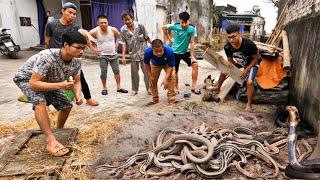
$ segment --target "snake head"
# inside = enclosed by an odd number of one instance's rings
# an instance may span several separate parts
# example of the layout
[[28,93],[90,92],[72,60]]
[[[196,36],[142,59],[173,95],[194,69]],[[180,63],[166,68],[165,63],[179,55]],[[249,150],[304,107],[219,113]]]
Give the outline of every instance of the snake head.
[[287,106],[286,109],[289,113],[290,120],[288,121],[292,122],[296,122],[299,123],[300,119],[299,115],[298,110],[295,106]]

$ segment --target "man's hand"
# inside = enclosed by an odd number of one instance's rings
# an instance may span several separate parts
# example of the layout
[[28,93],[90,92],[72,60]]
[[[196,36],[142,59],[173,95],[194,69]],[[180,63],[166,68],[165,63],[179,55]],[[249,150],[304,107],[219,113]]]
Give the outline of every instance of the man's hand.
[[83,103],[83,99],[81,97],[77,98],[78,97],[75,98],[76,102],[77,105],[81,105]]
[[240,77],[242,78],[240,79],[245,79],[247,76],[249,72],[249,70],[248,69],[244,69]]
[[99,49],[95,48],[93,48],[92,51],[93,51],[95,55],[99,56],[101,53],[101,51]]
[[60,89],[72,89],[74,85],[74,82],[72,82],[64,81],[60,83]]
[[121,61],[123,65],[126,65],[126,61],[125,57],[122,57]]
[[97,43],[97,39],[96,39],[91,36],[89,36],[88,39],[90,42],[96,45]]
[[168,87],[168,80],[166,79],[164,79],[162,83],[160,84],[164,86],[164,90],[166,90]]
[[233,63],[229,62],[228,65],[229,68],[233,68],[235,65]]

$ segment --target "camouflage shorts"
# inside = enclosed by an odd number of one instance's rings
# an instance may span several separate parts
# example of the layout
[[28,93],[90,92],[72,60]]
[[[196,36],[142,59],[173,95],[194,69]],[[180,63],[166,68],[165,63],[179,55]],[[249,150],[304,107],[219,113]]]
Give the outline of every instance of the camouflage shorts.
[[26,96],[28,98],[29,102],[33,104],[33,109],[36,107],[34,106],[38,104],[41,102],[46,102],[48,106],[52,104],[58,111],[62,109],[72,108],[72,103],[68,100],[66,95],[64,91],[60,89],[58,90],[50,91],[46,92],[40,91],[36,91],[32,90],[27,86],[28,82],[20,81],[22,82],[15,82],[16,84]]

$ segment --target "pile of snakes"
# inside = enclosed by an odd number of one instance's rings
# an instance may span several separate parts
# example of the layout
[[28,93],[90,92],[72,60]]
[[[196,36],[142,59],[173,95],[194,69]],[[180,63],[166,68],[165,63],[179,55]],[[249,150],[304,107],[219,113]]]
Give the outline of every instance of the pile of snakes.
[[[283,169],[285,168],[273,159],[272,156],[277,154],[280,148],[284,147],[287,143],[286,132],[278,129],[272,132],[265,132],[257,133],[250,129],[241,127],[235,128],[234,130],[226,129],[217,129],[213,130],[204,124],[189,131],[173,128],[166,128],[162,130],[158,136],[154,147],[151,151],[134,155],[121,165],[110,165],[104,164],[97,167],[97,171],[103,171],[113,169],[120,169],[127,168],[133,165],[138,161],[144,161],[140,168],[140,172],[145,175],[152,176],[161,176],[168,175],[176,171],[184,172],[189,171],[197,172],[198,175],[204,178],[214,178],[221,177],[228,168],[233,166],[241,173],[246,176],[252,178],[274,178],[278,176],[279,168]],[[249,158],[256,157],[266,162],[269,166],[274,168],[274,172],[270,174],[257,175],[246,171],[244,167],[247,163]],[[150,170],[154,166],[161,169],[156,172]]]
[[[273,179],[277,177],[281,171],[286,170],[287,175],[288,166],[281,165],[275,158],[279,153],[281,149],[285,147],[289,144],[289,158],[290,164],[296,165],[291,167],[297,167],[296,149],[296,138],[288,138],[288,133],[287,129],[276,129],[271,132],[262,132],[258,133],[248,128],[242,127],[238,127],[234,129],[214,129],[202,123],[201,125],[188,131],[183,129],[171,128],[166,128],[161,131],[156,140],[151,151],[136,154],[132,156],[126,161],[119,165],[113,165],[105,164],[97,166],[97,171],[115,171],[128,168],[137,162],[142,161],[139,171],[148,177],[153,176],[166,176],[178,171],[182,173],[190,172],[194,172],[203,178],[209,179],[214,178],[221,178],[229,168],[236,168],[240,173],[249,178],[260,178]],[[249,160],[254,158],[259,159],[267,164],[270,170],[260,174],[249,172],[245,167]],[[310,145],[304,140],[304,147],[309,150],[300,156],[299,161],[310,155],[312,150]],[[294,132],[289,129],[289,132]]]

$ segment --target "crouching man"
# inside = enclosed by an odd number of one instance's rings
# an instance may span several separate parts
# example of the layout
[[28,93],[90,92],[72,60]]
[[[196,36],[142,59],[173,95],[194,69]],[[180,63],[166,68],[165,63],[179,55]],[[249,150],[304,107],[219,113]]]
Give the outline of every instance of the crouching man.
[[62,35],[62,39],[63,47],[60,49],[46,49],[31,57],[19,68],[15,75],[13,80],[27,97],[29,101],[33,104],[33,108],[35,113],[35,118],[38,124],[45,135],[46,141],[47,143],[46,148],[51,155],[56,156],[62,156],[68,153],[70,150],[59,142],[57,140],[53,134],[50,124],[49,114],[46,107],[52,104],[59,112],[57,123],[57,128],[63,128],[71,110],[72,104],[68,99],[64,91],[66,89],[70,89],[74,92],[76,104],[80,106],[83,102],[81,95],[80,72],[81,67],[81,63],[79,58],[83,55],[83,51],[87,43],[85,37],[75,30]]
[[[225,52],[228,60],[231,65],[240,68],[244,68],[241,77],[243,79],[246,81],[248,102],[247,102],[245,110],[248,111],[254,111],[252,106],[254,95],[254,87],[253,82],[256,76],[258,69],[258,63],[260,59],[259,53],[257,48],[255,44],[252,40],[246,38],[242,38],[240,33],[240,29],[239,25],[231,24],[226,29],[228,40],[224,47]],[[218,82],[213,89],[217,92],[219,92],[221,87],[227,76],[226,72],[221,72]]]
[[174,80],[172,75],[173,69],[175,65],[175,59],[173,51],[170,46],[164,45],[163,46],[163,42],[159,39],[156,39],[152,41],[151,47],[148,47],[145,49],[144,60],[151,87],[152,100],[151,104],[155,104],[159,102],[158,89],[157,85],[160,74],[163,68],[166,74],[162,84],[163,85],[165,90],[168,89],[167,93],[168,103],[173,103],[174,99],[173,97],[174,95]]

